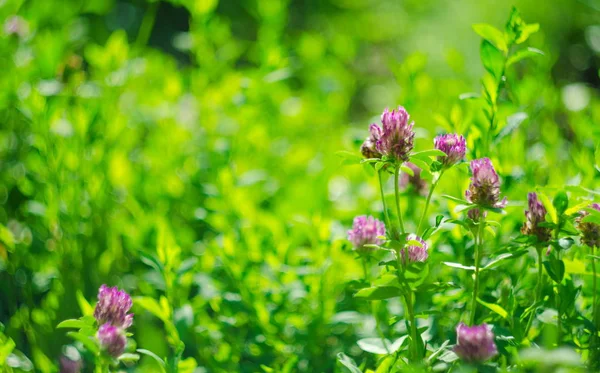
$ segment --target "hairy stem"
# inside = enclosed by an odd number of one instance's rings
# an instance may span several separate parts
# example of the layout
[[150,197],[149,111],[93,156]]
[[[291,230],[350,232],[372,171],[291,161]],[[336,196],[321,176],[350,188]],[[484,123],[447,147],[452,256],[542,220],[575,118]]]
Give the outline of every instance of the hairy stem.
[[[543,290],[543,280],[544,282],[543,273],[543,252],[542,247],[538,245],[536,247],[537,255],[538,253],[537,260],[538,268],[537,279],[536,292],[534,301],[534,305],[542,300]],[[530,329],[532,325],[533,320],[535,316],[535,310],[532,310],[531,314],[523,335],[527,336]]]
[[485,225],[483,214],[481,216],[477,232],[475,236],[475,260],[474,283],[471,308],[470,321],[470,326],[475,325],[475,319],[477,307],[477,297],[479,289],[479,277],[481,253],[480,254],[483,238],[483,228]]
[[384,187],[382,177],[382,171],[378,171],[378,177],[381,196],[384,213],[387,228],[390,232],[392,229],[391,223],[386,205],[384,190]]
[[405,230],[402,215],[400,204],[399,193],[399,176],[400,166],[396,164],[395,171],[394,183],[395,197],[396,207],[397,211],[398,219],[399,224],[401,233],[404,234]]
[[426,201],[423,212],[419,221],[416,232],[420,237],[420,233],[421,235],[420,229],[425,218],[427,214],[428,210],[431,200],[432,195],[443,173],[443,171],[442,171],[437,179],[433,182],[432,182]]

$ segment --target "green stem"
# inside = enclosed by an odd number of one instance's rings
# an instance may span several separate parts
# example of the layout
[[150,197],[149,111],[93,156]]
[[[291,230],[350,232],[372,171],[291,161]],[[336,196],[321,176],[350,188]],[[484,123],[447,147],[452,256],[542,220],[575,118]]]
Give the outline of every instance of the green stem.
[[385,218],[387,226],[387,229],[391,232],[392,228],[391,223],[386,205],[384,190],[382,176],[382,171],[378,171],[378,175],[380,190],[383,207],[384,213]]
[[443,171],[442,170],[439,176],[431,185],[426,201],[423,212],[419,221],[416,232],[420,237],[421,231],[420,233],[420,229],[425,218],[427,214],[431,199],[433,193],[443,173]]
[[410,325],[411,341],[412,358],[415,363],[419,360],[419,346],[417,343],[417,329],[415,319],[414,309],[412,299],[413,295],[412,292],[408,292],[405,297]]
[[[542,251],[543,251],[541,246],[536,246],[536,250],[538,255],[538,266],[537,281],[536,292],[534,301],[534,305],[542,300],[543,290],[543,280],[544,282],[543,273],[543,255]],[[535,311],[532,309],[527,326],[523,335],[527,336],[532,324],[533,320],[535,316]]]
[[479,274],[480,268],[481,252],[480,254],[483,238],[483,228],[485,225],[485,221],[482,213],[479,223],[478,230],[475,236],[475,261],[474,284],[471,309],[470,322],[470,326],[475,325],[475,319],[477,307],[477,297],[479,289]]
[[[376,310],[376,305],[373,300],[371,303],[371,312],[374,319],[376,323],[376,330],[378,335],[381,339],[382,343],[388,354],[390,353],[389,349],[378,318]],[[368,268],[369,257],[365,256],[362,258],[364,277],[366,282],[370,284],[371,277]]]
[[144,15],[135,43],[138,48],[140,48],[147,45],[149,39],[154,25],[159,4],[159,0],[150,4],[149,7]]
[[398,220],[401,232],[404,235],[405,231],[400,205],[399,192],[399,173],[400,167],[398,164],[395,168],[394,188],[395,192],[396,209],[397,209]]
[[[558,327],[557,336],[557,347],[561,346],[562,336],[562,314],[561,310],[560,289],[560,282],[556,286],[556,290],[555,303],[557,311],[557,329]],[[560,217],[557,226],[555,230],[555,239],[558,243],[558,241],[561,225]],[[557,258],[560,262],[561,258],[561,253],[560,249],[557,249]]]
[[[597,331],[599,327],[599,325],[597,311],[598,306],[597,305],[597,278],[595,260],[595,254],[594,250],[595,246],[591,246],[592,258],[592,262],[593,284],[593,298],[592,313],[593,321],[596,326]],[[596,334],[598,333],[596,330]]]

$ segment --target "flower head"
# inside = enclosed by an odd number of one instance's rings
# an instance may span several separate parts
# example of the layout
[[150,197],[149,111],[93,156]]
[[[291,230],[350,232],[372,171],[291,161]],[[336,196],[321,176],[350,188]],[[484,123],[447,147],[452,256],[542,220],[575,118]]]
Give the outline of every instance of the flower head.
[[124,334],[122,329],[114,326],[108,323],[104,323],[99,329],[96,335],[103,349],[105,349],[111,356],[116,357],[120,356],[124,351],[126,343],[126,337]]
[[528,204],[529,210],[525,211],[526,220],[521,230],[522,233],[526,235],[532,235],[537,237],[539,242],[546,242],[550,239],[551,233],[551,229],[547,227],[540,227],[539,224],[545,221],[546,209],[538,198],[536,193],[528,193]]
[[413,176],[412,176],[405,172],[402,173],[399,180],[399,187],[404,188],[411,184],[416,192],[422,195],[427,195],[427,182],[421,178],[421,169],[412,163],[408,162],[405,165],[413,171]]
[[[582,221],[585,217],[589,215],[590,213],[586,211],[580,211],[579,215],[576,219],[576,225],[581,234],[581,242],[586,245],[590,247],[600,247],[600,225],[592,222],[584,222]],[[594,203],[587,207],[600,211],[600,204]]]
[[408,241],[417,241],[422,245],[409,245],[401,250],[401,255],[405,264],[408,259],[408,263],[423,262],[427,261],[428,256],[428,246],[426,242],[420,237],[414,234],[410,234],[407,238]]
[[382,154],[377,150],[376,145],[380,139],[382,134],[381,128],[375,124],[371,124],[370,129],[369,127],[370,134],[364,142],[361,147],[361,152],[365,158],[381,158]]
[[69,357],[65,356],[61,356],[60,361],[60,373],[80,373],[83,367],[83,364],[81,360],[71,360]]
[[472,172],[471,184],[465,194],[466,198],[469,202],[477,204],[481,206],[493,208],[502,208],[506,206],[507,201],[506,197],[500,202],[500,180],[491,162],[488,158],[482,158],[471,161],[470,165]]
[[348,240],[352,242],[355,248],[359,251],[364,252],[371,250],[364,245],[370,244],[381,245],[385,241],[377,236],[385,236],[386,232],[384,223],[371,216],[363,216],[365,215],[355,217],[352,229],[348,231]]
[[106,323],[125,329],[132,325],[133,319],[133,314],[126,314],[132,308],[132,298],[124,291],[119,291],[117,287],[107,287],[106,285],[102,285],[99,290],[98,301],[94,311],[94,315],[99,325]]
[[381,117],[382,129],[376,125],[372,125],[371,135],[375,132],[380,134],[376,142],[376,149],[380,154],[385,155],[393,159],[403,162],[407,161],[409,154],[413,147],[415,133],[413,130],[414,122],[409,122],[410,117],[407,111],[400,105],[397,110],[390,111],[386,108]]
[[465,139],[462,135],[452,134],[446,134],[438,136],[434,139],[434,144],[435,148],[444,152],[447,155],[438,157],[438,161],[442,163],[444,167],[449,167],[455,164],[463,159],[465,155],[466,151],[466,143]]
[[457,328],[457,343],[453,350],[461,359],[467,362],[483,362],[494,356],[498,353],[496,345],[494,341],[494,335],[490,327],[486,324],[470,327],[461,322]]

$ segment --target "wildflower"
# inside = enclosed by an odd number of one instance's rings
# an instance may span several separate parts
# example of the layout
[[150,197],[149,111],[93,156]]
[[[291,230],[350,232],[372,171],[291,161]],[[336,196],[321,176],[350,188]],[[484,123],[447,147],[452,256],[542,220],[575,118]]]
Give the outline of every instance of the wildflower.
[[401,174],[399,181],[399,185],[401,188],[405,188],[409,185],[412,185],[415,191],[422,195],[427,195],[427,182],[421,178],[421,169],[412,163],[408,162],[407,161],[406,166],[409,167],[413,172],[413,176],[412,176],[405,172]]
[[[586,211],[580,211],[579,215],[576,219],[576,225],[581,234],[581,242],[586,245],[590,247],[600,247],[600,225],[592,222],[584,222],[582,221],[585,217],[589,215],[590,213]],[[594,203],[587,207],[600,211],[600,204]]]
[[369,127],[370,134],[364,142],[361,147],[361,152],[365,158],[381,158],[382,154],[377,150],[376,145],[379,140],[380,140],[381,136],[381,128],[375,124],[371,124],[370,129]]
[[376,149],[380,154],[385,155],[397,161],[404,162],[408,160],[410,151],[413,149],[414,138],[415,134],[413,130],[414,122],[409,122],[410,117],[407,111],[400,105],[397,110],[390,111],[386,108],[381,117],[382,128],[374,124],[371,127],[371,134],[380,134],[376,142]]
[[438,157],[438,161],[442,163],[444,167],[449,167],[455,164],[463,159],[465,155],[466,151],[466,143],[465,139],[462,135],[450,134],[446,134],[438,136],[434,140],[434,144],[435,148],[446,153],[446,156],[442,156]]
[[457,328],[457,343],[453,350],[461,359],[467,362],[483,362],[494,356],[498,353],[496,345],[494,341],[494,335],[490,328],[486,323],[478,326],[469,327],[463,323],[460,323]]
[[370,249],[364,246],[370,244],[381,245],[385,241],[377,236],[385,236],[386,232],[384,223],[371,216],[362,216],[357,216],[354,220],[352,229],[348,231],[348,240],[352,242],[357,251],[362,252],[370,251]]
[[99,325],[107,323],[111,324],[113,326],[125,329],[132,325],[133,319],[133,314],[126,314],[132,306],[132,301],[130,296],[124,291],[119,291],[117,287],[107,287],[106,285],[102,285],[99,290],[98,301],[94,311],[94,315]]
[[466,198],[469,202],[477,204],[484,207],[495,208],[505,208],[507,201],[506,197],[501,201],[499,200],[500,190],[500,180],[491,162],[488,158],[482,158],[471,161],[470,165],[472,172],[471,184],[465,194]]
[[80,360],[71,360],[69,357],[65,356],[61,356],[60,361],[60,373],[80,373],[83,367],[82,361]]
[[522,233],[526,235],[532,235],[537,237],[539,242],[546,242],[550,239],[551,233],[551,229],[547,227],[540,227],[539,224],[545,222],[546,209],[545,208],[538,198],[537,194],[532,192],[533,193],[528,193],[528,204],[529,210],[525,211],[526,220],[521,230]]
[[120,356],[124,351],[126,343],[126,337],[124,334],[122,329],[114,326],[108,323],[104,323],[99,329],[96,335],[103,349],[105,349],[111,356],[116,357]]
[[420,237],[414,234],[410,234],[407,238],[408,241],[417,241],[422,245],[409,245],[401,250],[401,255],[405,264],[408,259],[408,263],[421,262],[425,262],[428,257],[428,246],[426,242]]

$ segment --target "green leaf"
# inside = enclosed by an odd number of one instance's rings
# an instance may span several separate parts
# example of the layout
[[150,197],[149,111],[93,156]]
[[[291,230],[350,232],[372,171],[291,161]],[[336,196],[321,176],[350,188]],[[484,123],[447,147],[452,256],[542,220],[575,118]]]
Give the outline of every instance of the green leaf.
[[58,328],[75,328],[79,329],[87,326],[89,325],[85,322],[79,319],[68,319],[70,320],[65,320],[60,323],[55,327]]
[[503,74],[505,60],[502,52],[489,42],[487,40],[483,40],[481,44],[480,52],[480,56],[483,64],[486,70],[495,77],[497,83]]
[[528,117],[527,113],[519,112],[508,117],[506,125],[504,126],[496,136],[494,140],[497,143],[514,132]]
[[146,349],[137,349],[136,352],[150,357],[157,361],[162,368],[165,368],[166,366],[164,360],[154,353],[153,352]]
[[80,289],[76,291],[76,296],[78,304],[83,315],[86,316],[93,315],[94,309],[90,304],[85,298],[82,293]]
[[462,199],[448,195],[442,195],[441,197],[452,201],[460,204],[467,205],[472,205],[469,202],[463,199]]
[[0,347],[0,367],[2,367],[8,357],[12,352],[16,346],[15,342],[12,339],[8,338]]
[[496,304],[488,303],[484,301],[477,297],[477,301],[500,316],[505,319],[508,317],[508,313],[505,309],[500,306]]
[[477,268],[474,266],[466,266],[459,263],[449,262],[443,262],[443,264],[450,267],[462,269],[472,271],[473,271]]
[[359,298],[367,300],[379,300],[388,299],[400,296],[400,291],[397,287],[387,286],[383,286],[379,287],[371,287],[362,289],[357,292],[354,296],[355,298]]
[[539,24],[526,24],[522,19],[518,10],[513,6],[509,19],[505,27],[505,31],[507,36],[507,40],[509,45],[514,43],[519,44],[524,42],[528,39],[530,35],[538,31],[539,29]]
[[139,362],[140,356],[137,354],[129,353],[125,353],[118,357],[118,360],[126,364],[132,364],[137,362],[138,360]]
[[513,257],[513,254],[511,253],[503,253],[490,261],[488,264],[484,266],[481,270],[484,270],[492,268],[499,264],[502,261],[509,258]]
[[168,319],[168,314],[158,302],[154,299],[150,297],[144,296],[140,296],[133,299],[135,305],[140,307],[148,311],[160,319],[164,321]]
[[596,169],[600,172],[600,143],[596,146],[595,153],[595,165]]
[[345,354],[341,352],[337,354],[337,360],[351,373],[362,373],[362,372],[358,367],[352,358],[349,357]]
[[509,66],[524,59],[525,59],[536,56],[542,56],[544,55],[543,51],[540,50],[535,48],[529,47],[525,49],[522,49],[518,51],[508,58],[506,65]]
[[481,95],[477,93],[471,92],[467,92],[459,95],[459,100],[463,100],[476,99],[481,97]]
[[424,157],[429,157],[446,156],[446,155],[443,151],[436,149],[428,149],[430,150],[419,151],[421,152],[416,152],[411,154],[411,157],[415,157],[420,159],[424,159]]
[[363,159],[362,155],[355,153],[347,151],[337,151],[335,154],[342,159],[341,165],[353,165],[360,164]]
[[14,249],[14,237],[12,233],[8,228],[1,224],[0,225],[0,242],[4,243],[9,249]]
[[507,53],[508,49],[504,34],[499,30],[493,26],[488,24],[474,24],[472,27],[475,32],[484,39],[488,41],[492,44],[498,49]]
[[553,206],[555,207],[556,211],[559,216],[564,214],[568,207],[569,203],[568,195],[563,191],[559,191],[556,195],[553,201]]
[[414,177],[414,171],[409,167],[403,164],[400,168],[401,168],[401,171],[407,174],[412,177]]
[[380,338],[364,338],[357,341],[357,344],[363,351],[375,354],[384,355],[390,353],[389,349],[392,343],[389,340]]
[[449,344],[450,340],[446,340],[443,344],[428,357],[427,361],[429,362],[433,362],[445,349],[448,344]]
[[91,353],[95,355],[99,353],[100,352],[100,348],[95,338],[93,337],[76,332],[68,332],[67,335],[68,336],[82,343],[87,350]]
[[565,270],[565,265],[563,261],[555,258],[551,256],[549,261],[544,261],[543,264],[548,274],[554,282],[560,284],[564,276]]

